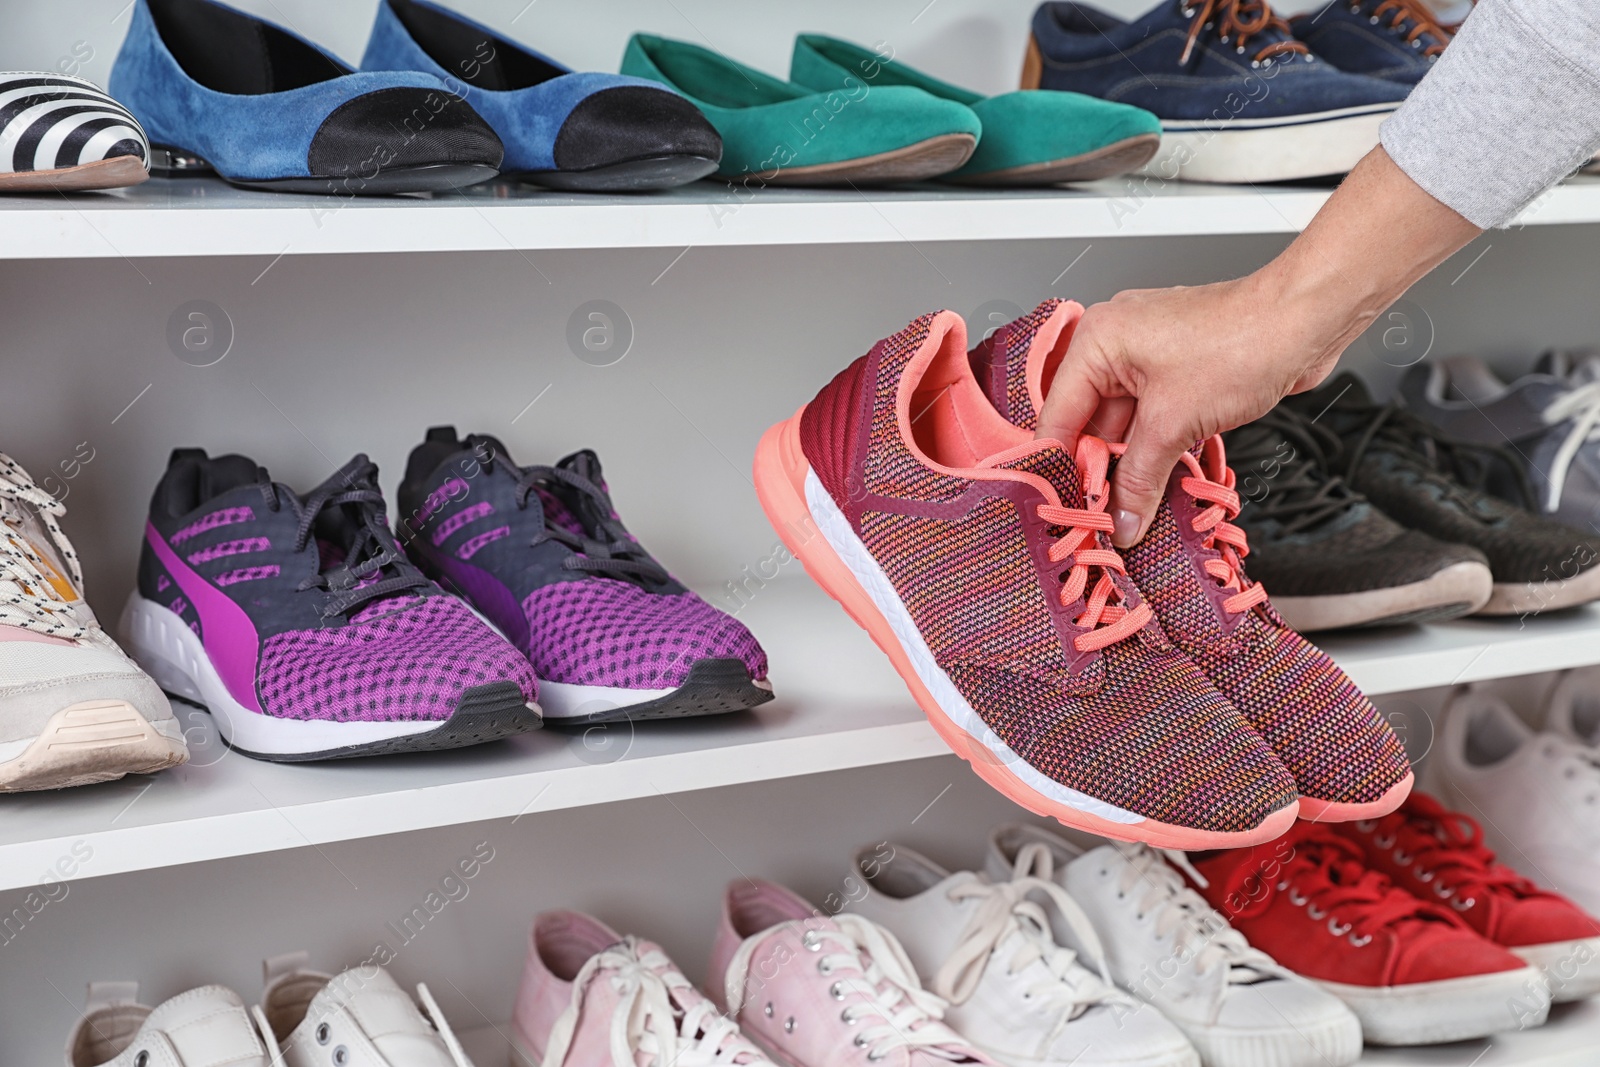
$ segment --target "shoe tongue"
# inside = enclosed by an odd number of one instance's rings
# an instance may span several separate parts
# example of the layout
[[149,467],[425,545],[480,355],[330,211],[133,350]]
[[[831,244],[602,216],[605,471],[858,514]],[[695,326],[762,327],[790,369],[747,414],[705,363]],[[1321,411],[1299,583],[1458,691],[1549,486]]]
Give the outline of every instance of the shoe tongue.
[[[266,1052],[252,1024],[242,999],[230,989],[220,986],[207,986],[191,990],[157,1006],[146,1019],[144,1026],[165,1033],[184,1063],[225,1063],[242,1067],[264,1067],[268,1062]],[[217,1025],[217,1018],[234,1014],[237,1024],[224,1027]]]
[[1055,491],[1064,507],[1082,507],[1084,490],[1078,467],[1071,454],[1062,443],[1049,439],[1036,439],[985,459],[977,466],[981,468],[1012,471],[1034,475],[1045,480]]

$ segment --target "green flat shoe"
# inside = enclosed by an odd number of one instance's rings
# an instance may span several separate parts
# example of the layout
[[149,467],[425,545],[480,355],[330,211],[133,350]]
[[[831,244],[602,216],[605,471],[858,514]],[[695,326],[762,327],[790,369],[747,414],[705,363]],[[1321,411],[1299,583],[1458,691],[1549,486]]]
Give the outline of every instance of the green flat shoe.
[[719,176],[730,179],[755,176],[764,184],[810,185],[895,183],[931,179],[960,168],[972,155],[983,127],[966,104],[936,96],[910,85],[873,85],[852,77],[816,90],[792,84],[692,44],[638,33],[629,40],[620,72],[664,83],[697,104],[724,141]]
[[850,42],[820,35],[799,35],[794,46],[790,78],[797,84],[816,91],[840,91],[850,83],[870,86],[873,94],[907,86],[970,108],[981,119],[983,136],[971,158],[959,169],[943,176],[942,181],[979,185],[1032,186],[1097,179],[1134,171],[1154,156],[1159,142],[1160,120],[1143,109],[1070,92],[1043,90],[1022,90],[989,97],[944,82]]

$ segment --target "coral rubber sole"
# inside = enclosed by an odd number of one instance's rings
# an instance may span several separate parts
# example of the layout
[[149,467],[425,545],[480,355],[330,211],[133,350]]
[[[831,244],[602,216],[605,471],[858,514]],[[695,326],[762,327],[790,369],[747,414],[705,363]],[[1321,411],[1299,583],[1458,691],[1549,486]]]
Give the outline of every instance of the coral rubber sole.
[[0,763],[0,793],[67,788],[115,780],[130,774],[152,773],[182,764],[188,759],[188,749],[174,716],[153,723],[129,702],[118,700],[88,700],[57,711],[19,754]]
[[799,414],[767,430],[756,450],[754,477],[758,498],[779,536],[816,582],[868,633],[889,658],[941,739],[991,786],[1026,809],[1077,829],[1118,840],[1139,841],[1158,847],[1196,849],[1243,847],[1279,838],[1293,823],[1298,809],[1293,803],[1271,814],[1256,827],[1243,831],[1213,831],[1155,821],[1084,794],[1046,778],[1009,748],[986,727],[939,668],[877,564],[854,537],[821,487],[800,449]]
[[1391,787],[1377,800],[1359,803],[1326,801],[1302,795],[1299,802],[1299,817],[1309,821],[1328,823],[1346,822],[1380,818],[1398,809],[1412,791],[1415,779],[1413,772],[1408,772],[1404,778]]

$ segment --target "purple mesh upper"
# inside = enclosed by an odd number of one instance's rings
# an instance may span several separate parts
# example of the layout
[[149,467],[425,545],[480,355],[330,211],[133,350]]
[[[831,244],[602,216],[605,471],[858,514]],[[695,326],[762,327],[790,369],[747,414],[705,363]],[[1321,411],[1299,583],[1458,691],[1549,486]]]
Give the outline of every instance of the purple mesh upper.
[[531,635],[528,657],[540,677],[548,681],[640,689],[674,688],[684,683],[693,664],[701,659],[738,658],[756,680],[767,677],[766,655],[752,635],[740,622],[689,592],[673,595],[652,594],[630,583],[606,578],[554,583],[535,590],[522,602]]
[[529,702],[537,698],[535,672],[512,646],[480,620],[462,601],[446,595],[423,598],[393,598],[367,606],[344,627],[286,632],[265,640],[257,676],[263,709],[278,718],[348,722],[439,721],[449,718],[467,688],[502,681],[515,681]]

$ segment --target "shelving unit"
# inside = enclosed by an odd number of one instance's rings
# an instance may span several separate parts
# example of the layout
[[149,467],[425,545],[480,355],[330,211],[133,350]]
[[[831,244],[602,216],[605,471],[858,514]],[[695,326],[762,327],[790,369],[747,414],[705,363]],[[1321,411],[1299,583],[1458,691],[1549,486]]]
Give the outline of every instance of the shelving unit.
[[[524,464],[595,446],[629,527],[684,580],[746,621],[769,652],[778,699],[751,714],[715,719],[536,734],[500,745],[413,758],[312,765],[270,765],[227,752],[203,711],[179,705],[196,759],[177,772],[60,793],[0,797],[0,1067],[55,1062],[83,982],[140,977],[153,1000],[209,980],[253,995],[259,958],[307,944],[327,967],[358,961],[473,840],[492,841],[500,855],[485,878],[397,957],[396,977],[430,982],[482,1067],[499,1065],[527,918],[539,908],[580,906],[663,943],[697,981],[720,888],[729,878],[773,876],[820,900],[859,841],[901,840],[949,864],[972,864],[990,825],[1022,816],[946,751],[876,647],[792,563],[770,578],[775,542],[748,483],[757,437],[878,338],[936,306],[960,310],[979,333],[1049,295],[1100,300],[1123,288],[1209,281],[1250,271],[1307,224],[1330,193],[1326,186],[1213,187],[1123,179],[1064,189],[982,192],[927,186],[890,190],[731,189],[715,182],[652,197],[574,196],[499,181],[452,196],[344,200],[237,190],[215,179],[188,179],[101,195],[0,198],[0,284],[10,311],[0,353],[0,447],[41,476],[87,440],[98,456],[71,485],[66,525],[86,562],[91,603],[110,622],[130,586],[146,497],[170,447],[191,444],[252,455],[294,485],[312,485],[358,449],[380,462],[389,487],[423,428],[438,421],[499,433]],[[900,56],[988,92],[1011,86],[1032,1],[736,6],[709,0],[615,0],[601,21],[579,0],[450,0],[453,6],[581,66],[610,68],[633,28],[694,38],[781,72],[793,32],[818,29],[893,44]],[[1592,255],[1600,239],[1600,178],[1574,178],[1538,200],[1506,231],[1487,235],[1408,294],[1431,354],[1473,350],[1523,365],[1535,350],[1600,340]],[[1520,620],[1483,620],[1332,636],[1321,642],[1387,713],[1424,715],[1442,687],[1600,663],[1600,606]],[[1366,1051],[1362,1067],[1588,1067],[1600,1060],[1600,1000],[1559,1009],[1546,1028],[1459,1046]],[[125,0],[46,5],[0,0],[0,67],[36,68],[56,54],[94,52],[84,73],[103,82],[126,22]],[[353,57],[363,46],[373,1],[235,0]],[[589,361],[566,340],[570,315],[602,297],[623,310],[634,339],[625,359]],[[171,316],[198,299],[225,312],[231,349],[212,366],[171,347]],[[1366,337],[1344,357],[1382,394],[1414,355]],[[69,890],[18,929],[8,919],[46,878]],[[61,874],[61,858],[87,852],[93,859]],[[1148,0],[1107,0],[1130,15]]]

